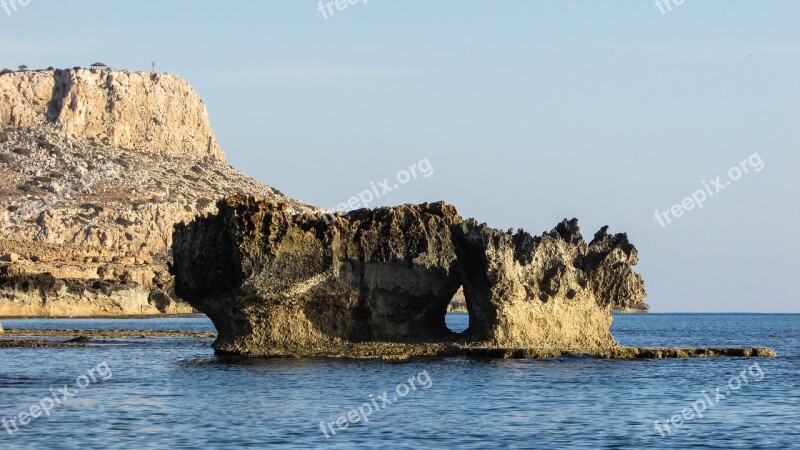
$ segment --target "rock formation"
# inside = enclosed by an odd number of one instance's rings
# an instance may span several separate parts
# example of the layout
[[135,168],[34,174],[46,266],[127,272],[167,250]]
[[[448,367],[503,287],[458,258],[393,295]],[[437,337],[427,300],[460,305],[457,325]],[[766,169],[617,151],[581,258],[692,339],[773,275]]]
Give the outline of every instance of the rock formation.
[[212,133],[202,101],[186,82],[173,75],[117,71],[92,71],[84,69],[9,73],[0,76],[0,247],[0,316],[63,316],[151,314],[193,312],[192,308],[176,299],[168,270],[173,224],[215,211],[218,198],[246,191],[286,203],[289,210],[310,211],[314,209],[248,177],[226,164]]
[[[329,221],[317,213],[292,214],[284,204],[238,195],[219,202],[217,212],[176,227],[172,243],[177,294],[211,318],[219,333],[215,348],[220,353],[259,355],[336,355],[439,354],[457,349],[533,349],[546,353],[570,350],[599,354],[620,349],[610,334],[611,305],[620,302],[639,303],[645,295],[642,279],[630,269],[637,261],[636,251],[624,234],[608,235],[604,227],[587,246],[574,220],[565,220],[548,233],[535,237],[521,230],[514,233],[497,230],[460,217],[452,205],[437,203],[353,211]],[[470,318],[469,328],[458,336],[444,325],[449,302],[462,285]]]
[[224,159],[209,123],[205,105],[195,91],[181,78],[175,75],[160,73],[78,69],[74,70],[52,70],[10,73],[0,76],[0,126],[16,129],[37,127],[45,123],[53,124],[62,136],[75,140],[92,140],[123,149],[175,156],[187,156],[199,160],[205,157]]
[[462,286],[454,295],[448,307],[448,312],[457,312],[464,313],[468,312],[466,302]]

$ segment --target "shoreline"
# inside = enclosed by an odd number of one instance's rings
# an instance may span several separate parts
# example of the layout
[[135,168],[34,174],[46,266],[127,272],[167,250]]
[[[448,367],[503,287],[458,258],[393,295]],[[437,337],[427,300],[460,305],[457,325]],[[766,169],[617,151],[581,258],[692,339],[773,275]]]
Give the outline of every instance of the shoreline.
[[45,319],[64,320],[74,319],[75,320],[100,319],[130,320],[139,319],[151,319],[176,318],[207,317],[204,313],[196,313],[157,314],[146,314],[138,315],[134,314],[120,315],[101,315],[73,316],[14,316],[0,316],[0,321],[19,320],[41,320]]
[[135,338],[158,337],[185,337],[208,338],[216,338],[217,333],[209,331],[158,330],[113,330],[105,329],[101,330],[81,329],[41,329],[20,328],[16,329],[7,329],[2,337],[17,337],[42,338],[57,337],[80,338],[90,339],[91,338]]

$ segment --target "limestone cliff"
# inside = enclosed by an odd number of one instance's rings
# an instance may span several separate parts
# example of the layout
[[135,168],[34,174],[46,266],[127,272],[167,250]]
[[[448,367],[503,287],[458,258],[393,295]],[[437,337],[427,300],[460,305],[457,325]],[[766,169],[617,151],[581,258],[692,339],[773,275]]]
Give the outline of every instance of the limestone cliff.
[[217,199],[240,192],[253,192],[287,204],[290,210],[307,211],[314,209],[248,177],[226,164],[213,136],[202,101],[186,82],[172,75],[115,71],[64,70],[0,74],[0,256],[0,316],[59,316],[149,314],[189,312],[193,309],[175,298],[168,269],[173,224],[214,211]]
[[[599,354],[619,348],[610,333],[610,304],[622,301],[638,304],[645,296],[642,279],[630,269],[637,262],[635,249],[623,233],[608,237],[604,228],[590,245],[584,242],[575,220],[562,222],[549,233],[535,237],[523,231],[505,232],[460,217],[453,206],[440,203],[360,210],[340,215],[330,223],[317,213],[291,214],[286,205],[246,196],[235,196],[219,202],[219,212],[177,226],[172,240],[177,293],[212,319],[219,333],[215,348],[222,353],[258,355],[335,355],[384,356],[388,353],[437,354],[447,345],[456,349],[534,349],[545,352],[576,351]],[[444,324],[449,302],[462,285],[470,320],[468,331],[455,336]],[[364,343],[382,345],[355,350]]]
[[0,76],[0,127],[19,129],[39,126],[46,123],[52,124],[57,132],[68,139],[79,140],[92,140],[118,148],[175,156],[188,156],[197,159],[210,157],[223,160],[224,156],[215,139],[204,103],[187,82],[176,75],[144,72],[76,69],[9,73]]

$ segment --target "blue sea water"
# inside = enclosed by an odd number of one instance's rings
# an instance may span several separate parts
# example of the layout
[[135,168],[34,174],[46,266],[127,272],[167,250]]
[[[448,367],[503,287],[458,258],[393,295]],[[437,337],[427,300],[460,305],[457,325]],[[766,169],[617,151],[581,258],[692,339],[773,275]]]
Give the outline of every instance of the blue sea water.
[[[759,359],[731,358],[662,360],[605,360],[586,357],[566,357],[543,360],[426,359],[402,362],[369,360],[307,359],[246,360],[215,357],[209,346],[213,340],[196,338],[107,339],[101,348],[43,349],[0,349],[0,419],[16,418],[17,431],[0,428],[0,448],[174,448],[442,448],[465,449],[510,448],[800,448],[800,314],[648,314],[615,316],[612,331],[620,343],[633,346],[770,346],[780,357]],[[209,320],[201,316],[179,318],[131,320],[3,320],[4,328],[146,329],[214,331]],[[19,415],[38,405],[50,408],[21,426]],[[450,329],[463,329],[468,322],[465,314],[448,315]],[[76,394],[60,404],[44,400],[59,397],[64,386]]]

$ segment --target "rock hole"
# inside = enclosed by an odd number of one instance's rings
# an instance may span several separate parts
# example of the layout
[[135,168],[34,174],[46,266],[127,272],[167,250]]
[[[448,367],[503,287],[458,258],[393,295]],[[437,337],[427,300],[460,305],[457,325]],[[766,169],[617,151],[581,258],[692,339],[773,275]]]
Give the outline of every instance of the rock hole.
[[469,326],[469,315],[467,311],[466,301],[462,285],[455,293],[448,306],[447,314],[445,320],[447,328],[454,333],[463,333]]

